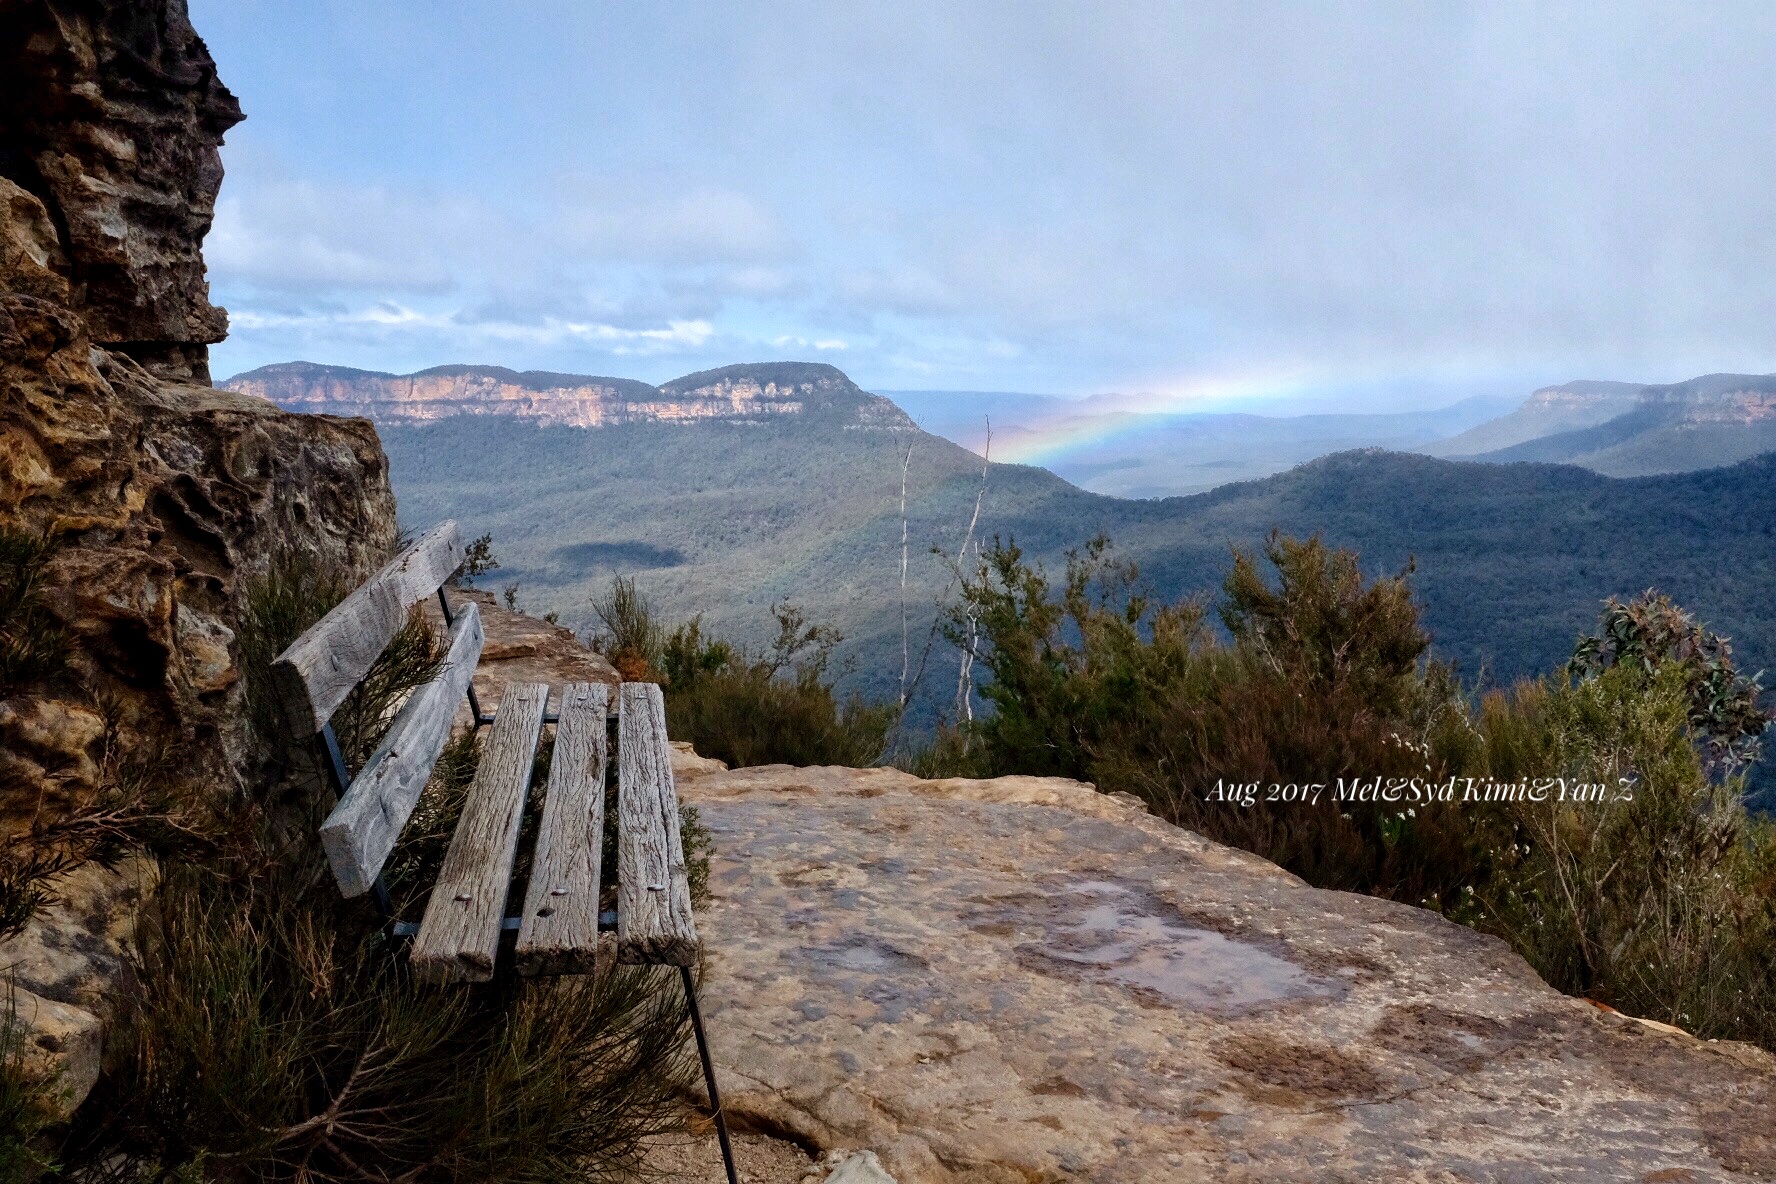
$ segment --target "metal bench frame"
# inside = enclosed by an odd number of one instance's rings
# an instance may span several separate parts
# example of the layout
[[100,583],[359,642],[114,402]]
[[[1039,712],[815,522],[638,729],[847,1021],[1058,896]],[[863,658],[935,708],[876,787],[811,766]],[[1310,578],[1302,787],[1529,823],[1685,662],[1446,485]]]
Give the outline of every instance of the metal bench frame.
[[[472,682],[483,644],[479,608],[472,600],[453,610],[444,584],[462,563],[463,547],[456,523],[448,521],[424,533],[278,656],[272,675],[293,733],[312,737],[337,802],[321,829],[322,845],[344,896],[366,895],[420,977],[437,982],[487,981],[506,962],[527,977],[593,972],[599,932],[616,930],[618,962],[678,967],[729,1184],[737,1184],[737,1173],[691,969],[702,959],[691,908],[660,689],[652,684],[624,683],[612,704],[603,683],[568,683],[551,711],[552,689],[544,684],[510,684],[497,712],[483,713]],[[422,923],[399,920],[381,871],[452,731],[456,707],[466,696],[473,730],[493,728]],[[350,776],[330,718],[418,604],[435,593],[451,636],[445,666],[432,681],[412,694],[355,780]],[[556,754],[548,780],[525,902],[517,914],[506,913],[537,745],[547,724],[556,725]],[[609,717],[617,719],[618,908],[598,911]]]

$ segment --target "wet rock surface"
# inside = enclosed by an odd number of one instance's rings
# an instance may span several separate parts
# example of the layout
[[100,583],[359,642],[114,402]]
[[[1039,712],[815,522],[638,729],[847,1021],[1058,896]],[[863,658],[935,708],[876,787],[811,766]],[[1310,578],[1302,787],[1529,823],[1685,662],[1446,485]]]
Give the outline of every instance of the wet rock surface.
[[1408,906],[1311,888],[1266,862],[1210,843],[1076,783],[1040,778],[923,782],[891,770],[717,769],[688,757],[677,763],[680,791],[714,832],[713,900],[698,922],[711,951],[703,995],[726,1103],[738,1121],[818,1147],[870,1147],[901,1184],[924,1181],[1379,1180],[1744,1180],[1776,1174],[1776,1061],[1755,1049],[1655,1031],[1552,991],[1501,943]]

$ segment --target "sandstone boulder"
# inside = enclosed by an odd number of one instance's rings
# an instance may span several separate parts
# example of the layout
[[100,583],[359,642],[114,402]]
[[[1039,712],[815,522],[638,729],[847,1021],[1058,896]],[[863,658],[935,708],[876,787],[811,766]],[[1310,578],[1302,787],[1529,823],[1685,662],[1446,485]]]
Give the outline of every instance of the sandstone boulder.
[[[113,870],[90,864],[78,868],[56,884],[56,898],[25,931],[0,943],[0,970],[10,991],[11,1012],[23,1045],[26,1067],[33,1077],[53,1080],[52,1098],[61,1114],[68,1114],[91,1089],[100,1072],[106,1021],[110,1018],[115,994],[125,982],[129,971],[127,951],[138,906],[153,886],[154,868],[150,860],[130,858]],[[8,1000],[0,997],[0,1012]]]

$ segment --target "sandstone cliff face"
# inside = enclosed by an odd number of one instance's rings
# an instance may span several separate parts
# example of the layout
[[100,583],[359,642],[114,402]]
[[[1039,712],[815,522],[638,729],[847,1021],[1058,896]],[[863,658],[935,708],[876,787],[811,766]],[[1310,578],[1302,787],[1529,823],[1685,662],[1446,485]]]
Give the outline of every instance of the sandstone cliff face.
[[[239,113],[177,0],[34,0],[0,8],[7,34],[0,56],[0,458],[0,528],[54,544],[39,581],[42,617],[33,628],[67,635],[66,670],[0,683],[0,850],[12,856],[134,769],[176,800],[223,799],[246,790],[238,635],[247,588],[282,554],[364,573],[393,547],[396,523],[385,458],[370,424],[291,415],[262,400],[208,387],[204,348],[223,334],[223,313],[208,303],[200,247],[221,172],[215,145]],[[91,867],[49,885],[63,900],[0,949],[0,963],[18,974],[18,1009],[47,1072],[61,1073],[70,1107],[90,1088],[110,987],[121,965],[118,943],[142,889],[140,867],[108,874]]]
[[1690,424],[1750,425],[1776,422],[1776,389],[1738,389],[1717,393],[1702,393],[1653,387],[1644,398],[1643,405],[1662,410],[1679,422]]
[[592,428],[635,423],[723,422],[753,425],[799,415],[834,416],[855,427],[912,430],[912,422],[889,401],[862,391],[841,371],[826,365],[798,363],[739,365],[690,375],[658,387],[627,379],[534,372],[516,372],[497,367],[443,366],[403,376],[298,362],[265,366],[226,380],[226,388],[264,398],[290,410],[363,416],[383,425],[421,423],[457,415],[499,415],[531,420],[540,424]]
[[1715,374],[1703,376],[1680,383],[1639,386],[1624,383],[1582,382],[1538,389],[1524,405],[1525,411],[1586,416],[1600,420],[1635,410],[1655,414],[1665,421],[1700,424],[1710,423],[1748,425],[1776,420],[1776,375]]
[[[240,685],[233,642],[248,581],[267,572],[273,553],[287,550],[362,571],[394,544],[394,509],[384,459],[370,424],[293,416],[257,399],[157,379],[126,356],[95,347],[79,313],[10,284],[0,299],[0,519],[16,530],[53,537],[59,544],[45,576],[46,606],[72,639],[76,692],[49,688],[0,702],[0,775],[36,787],[30,794],[10,784],[0,802],[0,821],[18,823],[36,810],[77,804],[96,789],[101,702],[115,715],[135,748],[176,746],[193,781],[224,792],[234,784]],[[29,205],[14,189],[12,207]]]
[[82,311],[93,342],[134,358],[154,373],[209,382],[206,346],[226,335],[226,314],[209,302],[201,250],[223,173],[218,150],[224,132],[243,117],[235,98],[219,80],[207,49],[190,24],[183,0],[9,0],[0,9],[6,32],[0,51],[0,175],[42,202],[59,252],[51,266],[70,283],[72,303]]

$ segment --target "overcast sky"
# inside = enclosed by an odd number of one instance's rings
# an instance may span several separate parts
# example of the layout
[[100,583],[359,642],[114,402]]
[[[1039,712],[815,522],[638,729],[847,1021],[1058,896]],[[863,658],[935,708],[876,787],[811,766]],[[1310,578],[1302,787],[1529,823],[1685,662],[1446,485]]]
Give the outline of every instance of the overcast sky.
[[1775,4],[1403,4],[836,2],[713,3],[192,0],[193,19],[248,114],[224,147],[227,175],[207,251],[216,299],[232,312],[232,337],[213,351],[217,375],[293,358],[397,371],[459,361],[664,380],[703,366],[784,358],[832,361],[867,387],[1152,393],[1158,402],[1309,401],[1390,406],[1586,377],[1670,381],[1713,370],[1776,371]]

